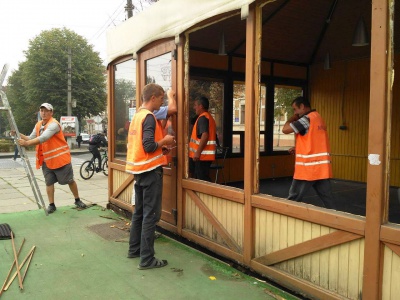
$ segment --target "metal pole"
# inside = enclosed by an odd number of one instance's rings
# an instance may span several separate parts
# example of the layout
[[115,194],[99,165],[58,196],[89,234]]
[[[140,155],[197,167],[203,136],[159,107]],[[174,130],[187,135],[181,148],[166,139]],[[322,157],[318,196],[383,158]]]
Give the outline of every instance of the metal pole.
[[71,97],[72,90],[71,77],[71,48],[69,48],[68,51],[68,85],[67,108],[67,116],[71,116],[72,115],[72,111],[71,106],[72,108]]

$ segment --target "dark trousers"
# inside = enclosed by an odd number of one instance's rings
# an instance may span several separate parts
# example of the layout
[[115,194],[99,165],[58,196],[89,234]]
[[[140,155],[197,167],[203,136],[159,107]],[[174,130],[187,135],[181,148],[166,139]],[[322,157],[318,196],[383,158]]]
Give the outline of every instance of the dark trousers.
[[98,161],[98,168],[101,169],[101,163],[102,161],[100,152],[97,147],[92,147],[94,148],[89,148],[89,150]]
[[131,254],[136,254],[140,253],[140,266],[147,266],[151,264],[154,258],[154,235],[156,227],[156,223],[160,220],[161,215],[162,197],[162,184],[163,172],[162,167],[158,167],[157,169],[140,174],[134,175],[135,181],[134,187],[135,193],[135,207],[132,219],[130,231],[129,252]]
[[211,182],[211,179],[209,175],[209,171],[212,161],[200,161],[200,160],[194,162],[194,169],[195,169],[194,173],[194,177],[198,179]]
[[325,207],[331,209],[336,209],[336,205],[334,199],[331,189],[330,179],[327,179],[312,181],[299,180],[293,179],[291,187],[290,187],[288,199],[293,200],[300,202],[309,189],[313,187],[322,201]]
[[15,145],[14,152],[14,158],[13,156],[14,162],[16,160],[19,152],[18,149],[17,145]]

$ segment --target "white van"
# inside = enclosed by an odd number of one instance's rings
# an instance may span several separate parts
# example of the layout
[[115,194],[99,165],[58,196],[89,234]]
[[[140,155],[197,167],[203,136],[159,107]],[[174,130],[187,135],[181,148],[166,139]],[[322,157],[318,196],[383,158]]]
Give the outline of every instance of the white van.
[[82,142],[83,144],[87,144],[89,143],[90,135],[86,133],[81,133],[82,138]]

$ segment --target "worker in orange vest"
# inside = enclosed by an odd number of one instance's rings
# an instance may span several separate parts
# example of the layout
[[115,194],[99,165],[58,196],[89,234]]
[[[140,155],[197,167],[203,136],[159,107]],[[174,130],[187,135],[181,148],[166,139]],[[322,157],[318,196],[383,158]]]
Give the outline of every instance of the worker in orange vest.
[[200,97],[195,100],[193,108],[198,116],[193,127],[189,145],[189,157],[194,161],[194,176],[198,179],[207,181],[211,181],[209,174],[210,165],[215,160],[216,146],[216,124],[214,119],[208,111],[209,107],[209,100],[205,97]]
[[64,137],[60,124],[53,117],[53,106],[48,103],[43,103],[40,107],[40,116],[42,120],[38,121],[31,134],[28,136],[21,134],[18,142],[21,146],[26,147],[36,145],[36,167],[38,170],[41,166],[45,179],[46,187],[49,203],[47,210],[48,214],[56,211],[56,207],[54,201],[54,196],[55,192],[54,185],[57,181],[61,185],[68,184],[71,191],[75,199],[75,205],[79,208],[86,208],[86,206],[80,199],[77,185],[75,180],[71,163],[71,156],[69,147]]
[[[164,91],[162,87],[157,84],[152,83],[144,86],[142,98],[143,102],[141,107],[133,118],[129,128],[128,135],[126,168],[126,172],[134,175],[135,207],[132,217],[128,254],[128,258],[140,257],[140,262],[138,268],[141,270],[164,267],[168,264],[167,260],[161,260],[155,257],[154,243],[156,223],[160,220],[162,203],[163,171],[162,167],[165,163],[165,155],[170,151],[169,148],[176,143],[174,136],[168,134],[164,136],[161,124],[156,118],[153,112],[162,106],[164,95]],[[174,97],[174,92],[168,92]]]
[[289,149],[290,153],[295,155],[295,170],[291,187],[290,187],[288,199],[290,200],[301,201],[308,190],[313,186],[326,208],[336,209],[336,205],[331,191],[330,178],[332,178],[332,169],[330,151],[330,146],[325,122],[317,111],[312,109],[308,100],[303,97],[298,97],[292,101],[292,107],[294,111],[294,115],[286,122],[282,130],[284,134],[295,133],[296,142],[296,146]]

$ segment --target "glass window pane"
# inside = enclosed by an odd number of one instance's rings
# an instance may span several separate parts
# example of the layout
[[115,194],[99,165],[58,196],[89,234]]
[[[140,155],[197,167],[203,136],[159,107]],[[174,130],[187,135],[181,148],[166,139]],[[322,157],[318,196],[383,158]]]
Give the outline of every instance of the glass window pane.
[[266,93],[266,86],[261,85],[260,96],[260,112],[259,119],[260,140],[259,151],[263,153],[266,149],[265,148],[265,135],[266,107],[267,96]]
[[[172,84],[171,83],[171,52],[169,52],[154,58],[152,58],[146,61],[146,84],[151,83],[156,83],[160,85],[166,91],[171,88]],[[167,96],[165,92],[164,105],[167,105]]]
[[285,151],[290,148],[295,146],[295,138],[294,134],[283,134],[282,129],[288,118],[292,117],[293,111],[291,105],[292,101],[297,97],[303,95],[303,91],[301,87],[290,86],[276,85],[274,89],[274,119],[273,142],[273,151]]
[[244,82],[235,82],[233,86],[233,126],[232,130],[233,132],[238,131],[244,131],[245,108],[245,86]]
[[115,127],[116,132],[114,132],[115,137],[115,158],[126,160],[126,156],[127,134],[130,122],[136,109],[136,60],[130,60],[114,65],[114,76],[115,80],[114,85],[115,89],[114,90],[115,110],[114,117]]

